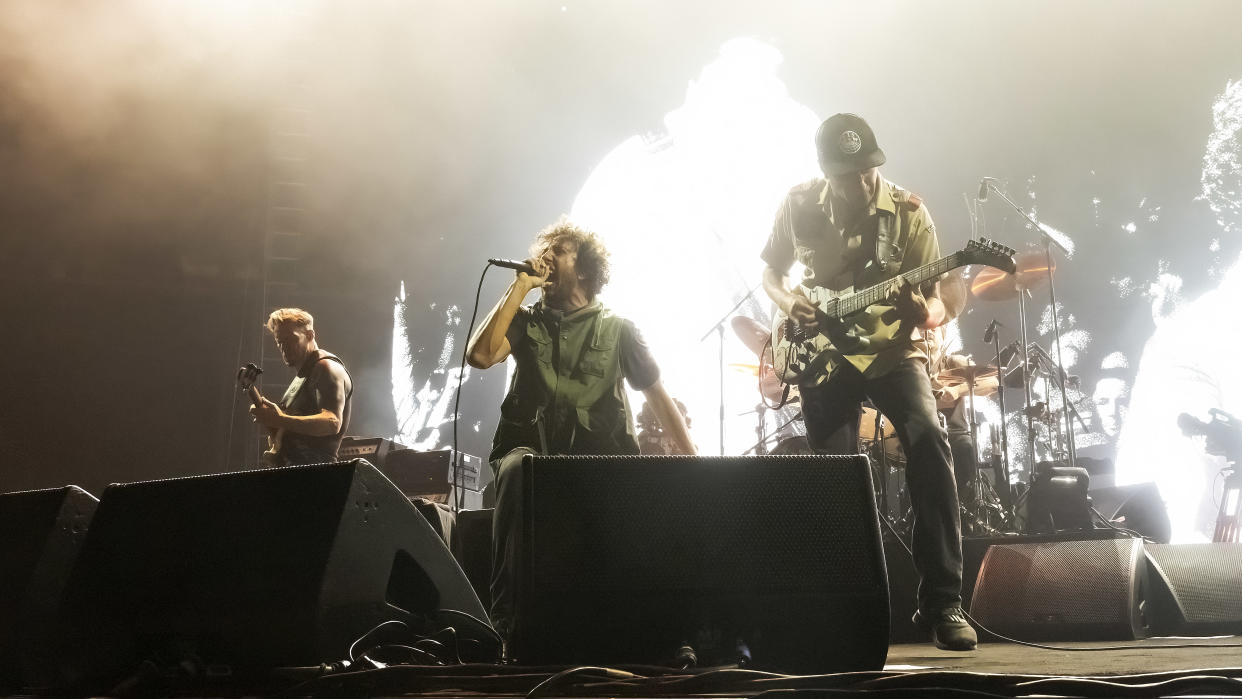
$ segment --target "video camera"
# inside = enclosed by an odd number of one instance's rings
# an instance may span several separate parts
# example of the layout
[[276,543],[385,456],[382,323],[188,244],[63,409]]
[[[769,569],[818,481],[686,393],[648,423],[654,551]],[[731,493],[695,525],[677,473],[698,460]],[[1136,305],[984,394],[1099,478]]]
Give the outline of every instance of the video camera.
[[1181,413],[1178,417],[1177,422],[1184,435],[1189,437],[1200,436],[1205,437],[1205,451],[1210,454],[1223,456],[1233,464],[1242,459],[1242,420],[1220,409],[1213,408],[1209,410],[1210,421],[1203,421],[1188,413]]

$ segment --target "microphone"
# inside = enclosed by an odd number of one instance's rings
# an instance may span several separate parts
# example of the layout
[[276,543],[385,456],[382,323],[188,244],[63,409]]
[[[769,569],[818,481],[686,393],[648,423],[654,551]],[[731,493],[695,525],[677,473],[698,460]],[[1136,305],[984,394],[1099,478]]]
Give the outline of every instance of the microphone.
[[977,200],[981,202],[986,201],[987,199],[990,183],[995,180],[995,178],[989,177],[983,177],[980,182],[980,187],[977,196]]
[[988,325],[985,330],[985,333],[983,337],[983,342],[986,344],[991,344],[994,340],[997,333],[997,329],[1000,324],[997,320],[993,319]]
[[533,266],[523,261],[497,258],[488,258],[488,263],[494,266],[520,271],[532,276],[539,276],[536,272]]

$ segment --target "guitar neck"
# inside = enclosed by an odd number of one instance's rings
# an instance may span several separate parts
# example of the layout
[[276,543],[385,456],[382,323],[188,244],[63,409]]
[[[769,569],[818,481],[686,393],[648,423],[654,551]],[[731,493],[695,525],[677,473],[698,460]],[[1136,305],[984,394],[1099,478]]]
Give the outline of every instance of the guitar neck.
[[[837,299],[837,317],[844,317],[863,310],[887,298],[893,279],[891,279]],[[954,253],[900,275],[912,285],[917,285],[941,275],[951,270],[961,266],[958,253]]]
[[247,387],[246,391],[249,398],[253,405],[257,406],[262,404],[264,399],[262,395],[254,385],[252,385]]

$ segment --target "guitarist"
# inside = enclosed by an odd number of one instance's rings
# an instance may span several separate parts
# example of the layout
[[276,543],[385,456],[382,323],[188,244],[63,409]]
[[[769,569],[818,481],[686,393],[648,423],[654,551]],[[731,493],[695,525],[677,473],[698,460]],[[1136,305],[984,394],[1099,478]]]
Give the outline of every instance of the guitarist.
[[266,323],[286,365],[298,371],[278,404],[266,399],[249,409],[255,421],[280,435],[279,463],[288,465],[331,462],[337,460],[338,450],[348,425],[353,382],[339,357],[318,347],[312,316],[302,309],[283,308],[272,312]]
[[926,366],[927,356],[915,338],[919,329],[933,329],[945,321],[946,314],[936,281],[916,288],[897,275],[938,259],[940,252],[934,225],[920,198],[883,178],[877,168],[887,160],[868,124],[855,114],[838,114],[821,123],[815,138],[820,166],[825,176],[794,187],[783,201],[763,251],[765,291],[784,313],[808,331],[824,331],[816,306],[791,285],[788,274],[795,260],[805,266],[802,284],[836,290],[866,287],[892,279],[886,325],[864,329],[878,333],[866,347],[851,347],[848,355],[830,345],[825,368],[804,378],[799,386],[810,446],[823,453],[856,454],[861,401],[867,398],[892,421],[908,460],[907,475],[914,515],[912,542],[914,565],[920,577],[915,623],[929,633],[940,649],[974,650],[978,638],[961,610],[962,555],[958,501],[949,445],[940,424]]

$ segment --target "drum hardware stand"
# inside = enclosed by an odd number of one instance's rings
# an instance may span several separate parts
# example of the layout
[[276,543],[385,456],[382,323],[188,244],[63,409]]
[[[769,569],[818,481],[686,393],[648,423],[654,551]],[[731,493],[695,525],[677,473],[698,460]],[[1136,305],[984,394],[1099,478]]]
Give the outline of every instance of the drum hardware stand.
[[747,301],[752,299],[755,291],[761,286],[761,282],[751,287],[734,306],[701,336],[699,342],[701,343],[715,332],[718,338],[719,384],[719,407],[718,416],[719,438],[719,453],[722,457],[725,453],[724,439],[725,429],[725,402],[724,398],[725,384],[724,329],[725,322]]
[[[999,332],[993,332],[993,340],[995,355],[995,363],[998,374],[998,387],[997,391],[1000,413],[1000,472],[995,474],[997,482],[996,487],[1007,517],[1012,520],[1012,513],[1013,503],[1010,488],[1010,472],[1008,456],[1007,427],[1007,422],[1005,398],[1004,371],[1001,360],[1001,356]],[[992,434],[993,454],[996,450],[996,435]]]
[[[994,525],[988,511],[999,519],[1002,526],[1011,519],[1003,503],[998,505],[999,498],[996,490],[988,485],[978,468],[978,426],[975,405],[975,397],[976,375],[967,374],[968,398],[968,423],[971,437],[972,455],[975,461],[975,470],[970,486],[974,499],[972,508],[961,504],[962,513],[969,516],[972,527],[979,529],[974,534],[995,535],[1002,532]],[[1008,490],[1008,471],[1006,466],[1004,491]],[[992,442],[994,451],[996,448],[996,438],[993,434]],[[1001,378],[998,363],[997,378],[999,383]],[[997,390],[1003,395],[1003,384]],[[999,350],[997,356],[999,360]]]
[[[741,455],[745,456],[753,453],[757,455],[763,455],[768,453],[766,444],[769,439],[764,432],[761,421],[761,425],[757,430],[761,437],[760,441],[743,451]],[[799,412],[777,427],[773,432],[773,436],[779,436],[781,431],[803,417],[802,412]],[[761,409],[768,409],[765,405]]]
[[[1042,238],[1047,270],[1053,327],[1058,359],[1063,359],[1059,321],[1059,312],[1057,307],[1051,250],[1054,245],[1068,258],[1069,251],[1065,246],[1051,237],[1036,220],[1011,200],[990,180],[990,179],[985,178],[982,183],[984,189],[980,199],[984,198],[988,190],[994,192],[1032,225]],[[1019,298],[1019,310],[1024,363],[1023,368],[1024,374],[1028,370],[1027,341],[1027,324],[1025,310],[1025,289],[1020,289]],[[1067,443],[1067,460],[1070,467],[1076,467],[1076,456],[1074,444],[1074,429],[1068,411],[1065,416]],[[1063,403],[1068,405],[1065,373],[1063,369],[1057,374]],[[1032,437],[1028,435],[1030,446],[1030,474],[1034,474],[1035,460]],[[1028,409],[1030,401],[1030,389],[1028,384],[1024,387]]]
[[1235,543],[1242,542],[1242,520],[1239,516],[1239,510],[1242,499],[1242,475],[1238,471],[1236,462],[1231,461],[1228,467],[1222,471],[1226,474],[1223,488],[1221,501],[1212,541],[1216,543]]
[[753,448],[755,455],[763,456],[768,454],[766,428],[766,416],[767,406],[762,402],[758,404],[753,412],[757,415],[757,424],[755,430],[758,440]]
[[883,416],[877,408],[875,414],[873,437],[871,441],[871,450],[876,456],[875,460],[877,467],[879,497],[884,506],[884,510],[887,514],[889,509],[888,494],[888,466],[883,441]]

